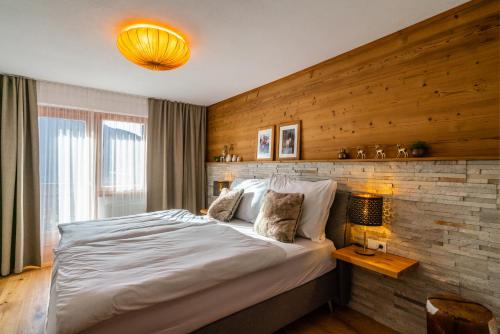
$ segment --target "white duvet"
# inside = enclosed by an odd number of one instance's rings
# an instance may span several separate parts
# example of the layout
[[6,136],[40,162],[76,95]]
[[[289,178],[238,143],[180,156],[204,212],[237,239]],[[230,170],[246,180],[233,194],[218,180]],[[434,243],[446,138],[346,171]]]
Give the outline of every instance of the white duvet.
[[182,297],[242,276],[284,262],[287,253],[281,248],[267,241],[247,236],[229,227],[203,217],[195,216],[184,210],[171,210],[102,221],[85,222],[60,225],[61,241],[56,251],[52,288],[55,299],[50,301],[49,317],[55,317],[55,328],[47,327],[47,333],[77,333],[115,315]]

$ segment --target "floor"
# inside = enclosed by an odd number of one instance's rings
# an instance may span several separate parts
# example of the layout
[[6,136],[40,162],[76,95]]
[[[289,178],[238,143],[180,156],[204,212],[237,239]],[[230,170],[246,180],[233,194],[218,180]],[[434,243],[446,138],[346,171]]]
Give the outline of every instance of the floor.
[[23,334],[34,334],[43,333],[49,291],[51,268],[47,267],[42,269],[32,269],[18,275],[13,275],[0,279],[0,332],[3,334],[12,334],[16,333]]
[[[51,268],[47,267],[40,269],[30,269],[19,275],[13,275],[0,279],[0,328],[2,334],[34,334],[43,333],[49,291]],[[381,334],[395,334],[396,332],[353,310],[346,308],[338,308],[331,314],[326,306],[302,318],[280,330],[277,334],[362,334],[376,333]]]
[[307,315],[282,329],[274,334],[398,334],[398,332],[391,329],[360,313],[354,310],[347,308],[336,308],[332,314],[326,306],[325,306]]

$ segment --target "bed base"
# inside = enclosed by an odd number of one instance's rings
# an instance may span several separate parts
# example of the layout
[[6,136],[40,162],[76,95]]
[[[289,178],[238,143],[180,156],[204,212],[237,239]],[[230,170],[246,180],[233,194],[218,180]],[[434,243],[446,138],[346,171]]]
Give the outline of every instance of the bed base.
[[327,303],[332,302],[336,305],[346,305],[348,301],[350,293],[349,288],[345,289],[340,288],[347,286],[341,282],[350,276],[350,267],[344,263],[338,262],[337,267],[328,273],[301,286],[264,301],[219,320],[197,330],[193,333],[200,334],[221,334],[230,333],[247,334],[272,333],[300,318]]

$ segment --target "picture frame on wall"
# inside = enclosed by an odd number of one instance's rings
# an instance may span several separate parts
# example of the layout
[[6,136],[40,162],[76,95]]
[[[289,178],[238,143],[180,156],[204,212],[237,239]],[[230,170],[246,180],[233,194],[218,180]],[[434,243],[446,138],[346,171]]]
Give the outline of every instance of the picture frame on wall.
[[278,155],[279,160],[300,160],[300,138],[301,124],[300,120],[295,122],[283,123],[279,125],[279,129],[278,134],[279,138]]
[[264,127],[258,129],[257,138],[257,149],[256,160],[274,160],[274,134],[275,128],[273,124],[272,126],[268,126]]

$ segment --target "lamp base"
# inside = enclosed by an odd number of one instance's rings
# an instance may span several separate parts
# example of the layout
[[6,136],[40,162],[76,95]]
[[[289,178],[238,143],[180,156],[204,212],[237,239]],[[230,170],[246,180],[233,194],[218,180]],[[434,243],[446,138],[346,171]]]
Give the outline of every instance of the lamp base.
[[360,255],[367,256],[374,256],[376,254],[374,250],[369,249],[365,249],[361,247],[361,248],[356,249],[355,252]]

